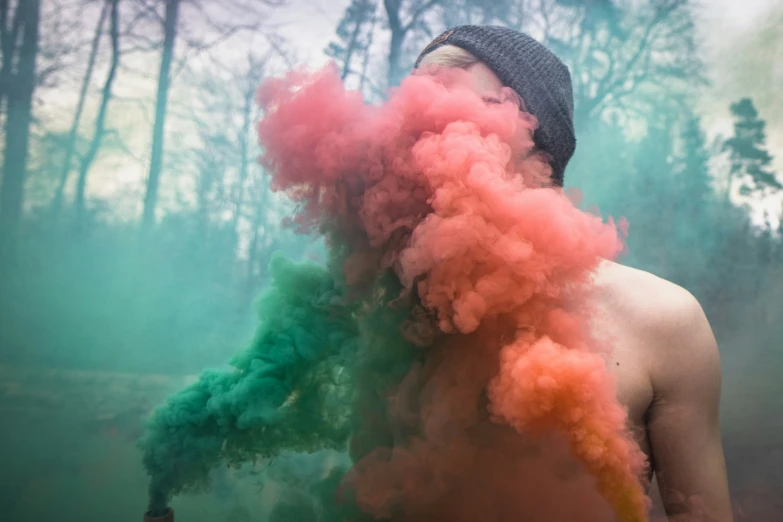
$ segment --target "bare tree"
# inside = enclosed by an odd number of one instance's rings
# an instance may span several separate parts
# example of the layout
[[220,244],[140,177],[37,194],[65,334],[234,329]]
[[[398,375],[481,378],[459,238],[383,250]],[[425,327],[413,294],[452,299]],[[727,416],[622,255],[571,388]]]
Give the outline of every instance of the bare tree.
[[[443,14],[455,0],[384,0],[380,11],[378,0],[352,0],[345,12],[336,30],[336,37],[326,49],[326,53],[340,63],[343,80],[358,78],[360,89],[371,98],[384,98],[388,87],[396,84],[401,80],[412,60],[410,43],[416,44],[423,38],[432,38],[433,32],[442,29]],[[381,58],[376,47],[379,25],[388,31],[388,46],[384,52],[385,56]],[[373,80],[370,69],[383,69],[385,78],[381,81]]]
[[352,0],[336,30],[338,40],[330,42],[326,50],[326,54],[333,58],[341,64],[341,76],[344,81],[352,74],[356,74],[356,70],[352,66],[353,60],[358,56],[368,56],[369,47],[372,42],[372,35],[377,8],[377,0]]
[[253,214],[251,220],[251,236],[248,249],[248,255],[246,277],[246,288],[249,290],[254,288],[253,282],[256,278],[256,270],[259,264],[259,255],[264,237],[268,231],[266,225],[268,222],[269,205],[268,204],[270,197],[269,189],[259,176],[254,187],[254,192],[255,196],[253,203]]
[[22,17],[24,10],[20,8],[20,3],[17,3],[16,7],[11,15],[11,0],[0,0],[0,47],[2,54],[2,66],[0,69],[0,110],[2,110],[11,79],[12,69],[18,48],[18,41],[22,26]]
[[[158,86],[150,163],[142,219],[142,229],[147,230],[154,224],[163,161],[165,124],[168,95],[173,76],[184,70],[192,59],[242,31],[254,33],[258,32],[266,36],[268,44],[281,55],[285,55],[284,50],[279,48],[279,40],[261,30],[268,16],[267,8],[282,6],[285,0],[227,0],[219,4],[210,4],[201,0],[166,0],[166,9],[162,21],[164,29],[164,37]],[[181,19],[179,12],[185,6],[191,8],[200,25],[193,36],[184,34],[179,37]],[[179,61],[173,63],[175,42],[182,38],[183,49]]]
[[[383,98],[388,87],[397,84],[406,74],[417,54],[435,35],[452,26],[470,23],[494,24],[505,23],[512,18],[509,13],[519,8],[521,0],[383,0],[383,9],[379,10],[377,0],[352,0],[338,26],[335,39],[329,45],[326,52],[340,63],[343,79],[347,80],[354,76],[358,77],[361,90],[370,97]],[[381,58],[373,42],[378,42],[377,33],[379,24],[388,32],[388,47],[384,50],[383,67],[378,66]],[[368,70],[385,69],[385,81],[373,81]],[[361,66],[354,66],[357,61]]]
[[109,11],[110,1],[104,1],[91,44],[87,67],[82,81],[77,104],[72,123],[65,146],[65,154],[58,183],[52,205],[52,216],[56,221],[61,209],[64,191],[71,169],[78,136],[78,130],[92,77],[105,21]]
[[681,103],[683,99],[675,96],[684,94],[694,84],[703,83],[702,66],[695,51],[693,23],[687,0],[660,0],[640,2],[629,0],[520,0],[525,16],[512,20],[512,24],[535,35],[567,63],[571,69],[575,102],[575,118],[577,126],[581,127],[613,110],[627,116],[644,115],[660,103]]
[[443,27],[452,27],[465,24],[495,25],[500,24],[506,24],[510,20],[524,15],[519,10],[524,8],[523,3],[516,0],[450,0],[443,4],[442,15]]
[[[185,116],[198,141],[182,157],[193,169],[196,181],[195,196],[198,219],[205,225],[211,219],[229,222],[237,243],[255,220],[256,194],[252,193],[259,184],[257,177],[262,173],[253,160],[260,151],[254,144],[253,124],[260,117],[260,108],[255,103],[255,95],[268,67],[279,67],[279,54],[274,47],[263,54],[256,53],[257,46],[250,40],[244,60],[226,60],[225,56],[207,53],[209,59],[201,60],[186,71],[186,82],[194,91],[185,107],[188,112]],[[264,35],[263,39],[268,41],[271,35]]]
[[87,151],[81,162],[75,196],[76,222],[77,229],[83,227],[85,207],[85,191],[88,172],[98,153],[105,133],[105,123],[108,106],[112,96],[112,89],[120,59],[119,24],[119,0],[108,0],[111,6],[110,25],[110,33],[112,53],[110,67],[102,91],[100,105],[96,119],[94,133]]
[[226,174],[232,167],[232,161],[237,157],[231,152],[235,147],[235,143],[229,141],[222,129],[218,130],[203,128],[200,138],[204,145],[192,151],[192,160],[196,167],[197,173],[195,192],[198,229],[201,233],[206,232],[211,214],[219,214],[225,202],[227,189],[225,181]]
[[[389,46],[385,57],[387,85],[392,85],[399,81],[418,50],[437,34],[448,27],[466,23],[499,24],[527,32],[549,47],[568,64],[572,72],[577,125],[581,126],[612,111],[631,116],[649,111],[655,103],[683,103],[683,99],[670,94],[686,93],[693,85],[703,83],[702,66],[695,51],[694,32],[688,0],[440,0],[384,0],[381,17],[389,32]],[[344,77],[350,77],[353,65],[346,58],[354,59],[356,52],[379,60],[378,50],[355,45],[371,21],[360,16],[363,0],[353,0],[338,28],[336,41],[329,48],[342,65]],[[661,96],[665,88],[670,95]]]
[[233,228],[239,236],[239,221],[242,215],[246,184],[250,162],[250,148],[253,131],[253,119],[255,95],[256,90],[264,78],[266,58],[260,58],[250,53],[247,60],[247,72],[243,74],[244,79],[243,85],[241,114],[242,112],[241,124],[238,134],[240,162],[239,173],[234,192],[235,206],[233,212]]
[[163,159],[164,136],[166,112],[170,82],[170,74],[178,23],[180,0],[165,0],[164,37],[157,91],[150,163],[148,175],[142,220],[142,227],[147,230],[153,225],[155,217],[155,209],[157,204],[159,183]]
[[[15,73],[10,74],[6,79],[6,91],[8,111],[5,133],[5,152],[3,164],[2,186],[0,188],[0,243],[4,243],[9,250],[13,251],[19,221],[21,216],[23,200],[23,193],[27,163],[33,96],[36,85],[36,61],[39,48],[40,0],[27,0],[18,4],[16,17],[20,20],[21,44],[18,50],[18,61]],[[12,48],[9,57],[15,54]]]
[[60,88],[64,77],[72,69],[74,61],[86,42],[79,36],[84,29],[81,13],[85,6],[97,0],[83,0],[77,3],[72,0],[47,0],[41,3],[41,17],[39,33],[39,52],[36,70],[36,105],[45,104],[45,92]]
[[444,0],[412,0],[406,3],[402,0],[383,0],[390,34],[390,39],[388,55],[387,86],[393,86],[404,76],[403,63],[404,44],[411,31],[417,28],[422,29],[432,36],[428,26],[423,23],[425,16],[436,7],[442,4]]

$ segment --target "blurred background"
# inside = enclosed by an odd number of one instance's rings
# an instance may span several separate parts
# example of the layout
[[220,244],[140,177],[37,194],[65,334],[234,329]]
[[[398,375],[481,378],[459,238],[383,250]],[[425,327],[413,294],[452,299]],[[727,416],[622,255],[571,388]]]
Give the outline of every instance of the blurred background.
[[[420,49],[445,28],[462,23],[501,24],[526,31],[554,50],[571,67],[576,103],[577,153],[566,174],[566,185],[582,192],[586,208],[630,222],[626,263],[679,283],[700,298],[719,340],[724,368],[722,424],[736,519],[771,522],[783,513],[783,195],[783,108],[778,96],[783,76],[783,8],[776,0],[235,0],[0,0],[0,165],[0,520],[14,522],[139,520],[146,504],[146,480],[134,442],[149,410],[207,366],[221,366],[248,340],[256,321],[251,303],[267,282],[266,265],[274,250],[298,259],[323,259],[322,245],[280,226],[287,204],[270,191],[257,159],[254,92],[261,81],[299,65],[318,67],[333,59],[347,84],[375,103],[407,74]],[[280,494],[273,478],[295,470],[318,474],[324,455],[215,473],[211,492],[176,499],[174,506],[181,521],[272,520],[267,500]]]

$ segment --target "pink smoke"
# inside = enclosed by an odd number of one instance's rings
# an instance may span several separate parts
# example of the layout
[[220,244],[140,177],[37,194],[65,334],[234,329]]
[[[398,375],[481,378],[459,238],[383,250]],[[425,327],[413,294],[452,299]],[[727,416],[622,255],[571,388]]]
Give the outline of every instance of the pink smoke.
[[[382,106],[367,106],[358,93],[345,90],[333,66],[311,75],[300,71],[265,83],[258,94],[267,114],[258,126],[266,166],[273,175],[273,189],[283,190],[301,206],[295,221],[302,228],[322,227],[348,244],[352,253],[344,267],[349,285],[369,281],[382,270],[393,269],[408,292],[415,292],[426,312],[410,332],[425,331],[433,316],[441,336],[429,350],[426,364],[413,368],[398,390],[389,390],[389,415],[401,429],[417,434],[394,448],[378,449],[357,463],[348,479],[361,508],[376,517],[402,517],[406,520],[501,520],[538,509],[523,490],[540,493],[553,477],[547,456],[528,458],[525,471],[508,465],[498,452],[519,453],[521,440],[556,438],[593,479],[595,487],[621,520],[645,521],[648,503],[639,480],[645,466],[644,456],[626,430],[626,412],[616,400],[614,385],[601,354],[607,347],[597,346],[587,327],[592,313],[582,296],[590,289],[592,273],[603,259],[614,259],[623,247],[616,225],[579,210],[571,198],[546,183],[551,172],[544,156],[533,150],[532,134],[538,123],[509,95],[502,104],[487,104],[467,86],[467,72],[456,70],[408,77]],[[500,426],[511,426],[519,433],[510,438]],[[501,495],[513,498],[504,504],[496,501]]]

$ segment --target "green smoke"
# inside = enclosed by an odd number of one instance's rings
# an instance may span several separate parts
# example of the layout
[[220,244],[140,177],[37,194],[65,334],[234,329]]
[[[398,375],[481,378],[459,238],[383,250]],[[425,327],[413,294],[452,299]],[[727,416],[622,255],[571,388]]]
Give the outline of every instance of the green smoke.
[[323,448],[339,448],[345,444],[350,424],[346,406],[344,368],[349,356],[356,351],[357,330],[352,308],[340,303],[341,294],[325,269],[310,265],[297,265],[277,257],[271,264],[273,287],[258,302],[258,312],[263,321],[248,349],[232,360],[233,370],[206,370],[197,382],[173,396],[152,416],[147,433],[140,442],[144,452],[144,464],[152,478],[150,488],[152,511],[163,508],[171,494],[204,487],[210,470],[222,462],[234,463],[277,454],[283,448],[307,451]]
[[[370,448],[392,442],[382,419],[367,419],[365,412],[380,411],[381,392],[395,379],[401,378],[410,366],[413,349],[399,334],[400,321],[408,311],[386,307],[390,298],[400,294],[393,276],[380,281],[367,299],[348,301],[339,279],[329,269],[310,264],[296,264],[277,255],[270,264],[272,287],[259,299],[257,308],[261,323],[249,347],[234,357],[231,370],[204,370],[198,381],[169,398],[165,405],[157,409],[139,443],[144,453],[143,462],[150,476],[150,513],[161,514],[174,494],[207,489],[210,470],[223,464],[236,465],[278,455],[284,451],[309,453],[324,449],[347,449],[349,435],[357,435],[362,447]],[[308,486],[316,494],[329,498],[342,475],[336,472],[319,484]],[[283,500],[272,519],[291,510],[309,512],[308,504]],[[335,511],[336,506],[318,506],[319,510]],[[299,520],[300,516],[288,514],[284,520]],[[353,408],[356,396],[362,397]]]

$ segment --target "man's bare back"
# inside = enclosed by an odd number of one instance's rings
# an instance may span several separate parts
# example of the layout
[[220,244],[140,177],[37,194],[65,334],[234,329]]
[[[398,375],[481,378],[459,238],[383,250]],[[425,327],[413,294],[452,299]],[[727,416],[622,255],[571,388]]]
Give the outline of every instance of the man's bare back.
[[683,288],[647,273],[607,261],[596,273],[593,297],[598,315],[594,322],[594,334],[600,342],[606,342],[611,351],[607,359],[609,371],[615,376],[619,401],[628,409],[630,428],[651,463],[649,480],[655,472],[664,505],[670,518],[679,515],[685,520],[722,522],[732,520],[723,453],[718,424],[718,407],[720,391],[720,363],[717,346],[710,327],[701,307],[694,297]]

